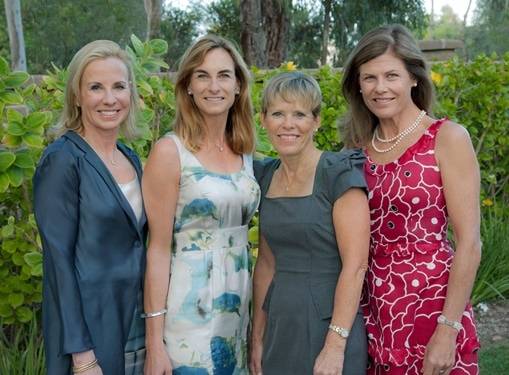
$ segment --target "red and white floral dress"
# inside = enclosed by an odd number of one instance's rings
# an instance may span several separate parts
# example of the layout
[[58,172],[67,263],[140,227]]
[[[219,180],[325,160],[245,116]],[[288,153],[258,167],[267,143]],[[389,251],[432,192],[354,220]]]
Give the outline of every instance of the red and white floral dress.
[[[447,212],[440,171],[435,158],[435,139],[440,126],[447,120],[441,119],[432,124],[417,142],[413,145],[396,161],[382,165],[375,164],[368,155],[365,165],[365,175],[368,187],[371,222],[371,237],[370,260],[363,300],[363,306],[368,336],[370,363],[368,374],[420,374],[426,346],[436,327],[438,317],[442,312],[453,255],[453,249],[447,239]],[[456,362],[451,374],[478,374],[477,351],[479,347],[472,309],[469,304],[465,309],[461,322],[463,326],[457,337],[457,347]]]

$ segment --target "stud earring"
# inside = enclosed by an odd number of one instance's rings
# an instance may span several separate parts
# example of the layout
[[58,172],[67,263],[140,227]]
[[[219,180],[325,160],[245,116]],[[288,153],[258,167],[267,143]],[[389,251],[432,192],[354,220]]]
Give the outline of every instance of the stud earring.
[[360,88],[359,93],[363,94],[361,93],[363,92],[362,89],[361,90]]
[[416,81],[413,85],[413,87],[417,87],[417,83]]
[[191,91],[189,89],[188,91],[188,95],[192,96],[193,95]]

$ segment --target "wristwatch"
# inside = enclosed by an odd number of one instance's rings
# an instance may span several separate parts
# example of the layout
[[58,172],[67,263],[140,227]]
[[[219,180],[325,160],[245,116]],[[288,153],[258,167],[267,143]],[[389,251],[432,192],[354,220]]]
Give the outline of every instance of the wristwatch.
[[346,339],[349,335],[349,330],[346,329],[333,324],[330,324],[328,328],[330,330],[338,334],[341,338],[345,338]]

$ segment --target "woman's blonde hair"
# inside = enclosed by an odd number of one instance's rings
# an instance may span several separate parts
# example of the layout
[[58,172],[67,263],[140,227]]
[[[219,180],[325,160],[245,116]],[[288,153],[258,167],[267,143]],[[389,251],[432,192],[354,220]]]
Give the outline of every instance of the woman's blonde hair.
[[57,134],[62,134],[69,130],[73,130],[82,133],[83,127],[81,116],[81,109],[78,105],[77,100],[79,96],[81,79],[86,68],[90,63],[96,60],[110,58],[116,58],[123,62],[126,67],[128,74],[128,82],[130,89],[130,107],[126,119],[120,126],[121,134],[128,139],[137,136],[137,118],[139,105],[134,73],[131,60],[127,53],[119,47],[117,43],[107,40],[97,40],[87,44],[78,51],[72,59],[68,67],[68,77],[66,82],[64,102],[64,107],[56,127]]
[[369,141],[378,122],[378,118],[367,108],[360,92],[359,71],[361,65],[389,51],[402,60],[406,69],[412,78],[416,80],[418,86],[412,87],[411,96],[415,105],[426,112],[431,113],[431,108],[434,101],[434,88],[430,78],[426,61],[410,31],[402,25],[396,24],[375,28],[364,35],[350,55],[344,67],[342,83],[342,92],[349,105],[349,110],[341,125],[341,136],[346,147],[364,147]]
[[278,99],[282,99],[287,102],[297,101],[311,110],[314,117],[317,118],[320,114],[322,98],[320,87],[316,80],[312,77],[306,74],[299,72],[284,72],[272,77],[267,83],[262,96],[262,103],[261,112],[265,115],[268,109],[273,102]]
[[199,151],[204,135],[203,118],[193,99],[188,93],[191,77],[195,69],[202,64],[208,52],[217,48],[225,50],[232,58],[235,68],[235,75],[239,84],[239,91],[232,106],[229,110],[226,127],[226,141],[236,154],[253,153],[255,146],[255,138],[252,106],[249,87],[250,73],[243,59],[232,43],[221,37],[214,35],[207,35],[200,38],[186,50],[180,62],[175,84],[176,114],[174,125],[174,131],[190,151]]

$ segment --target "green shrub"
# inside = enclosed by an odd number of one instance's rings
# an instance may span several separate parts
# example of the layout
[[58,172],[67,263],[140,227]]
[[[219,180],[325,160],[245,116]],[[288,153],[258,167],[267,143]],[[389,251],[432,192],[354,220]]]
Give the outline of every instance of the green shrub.
[[[0,316],[2,325],[25,324],[33,318],[33,311],[38,311],[41,298],[41,246],[31,211],[31,178],[43,148],[49,141],[49,128],[55,122],[62,105],[66,70],[55,67],[38,84],[28,83],[28,76],[24,73],[10,71],[6,60],[0,59],[0,161],[0,275],[3,281],[0,287]],[[471,63],[454,60],[433,65],[433,79],[437,88],[438,97],[437,116],[445,116],[466,126],[472,136],[482,171],[482,199],[486,206],[508,207],[509,136],[506,131],[509,113],[509,53],[501,61],[494,57],[480,56]],[[161,40],[142,42],[133,35],[128,52],[134,59],[142,110],[139,122],[141,137],[130,144],[144,160],[155,141],[170,129],[175,113],[174,87],[169,75],[156,72],[166,66],[161,58],[166,53],[167,43]],[[341,93],[341,72],[325,67],[311,72],[319,81],[323,94],[322,124],[316,136],[317,145],[323,150],[339,150],[342,146],[337,136],[336,126],[338,118],[345,113],[346,105]],[[508,249],[500,233],[508,227],[506,215],[493,219],[488,217],[483,223],[484,257]],[[253,70],[254,83],[251,91],[255,108],[259,110],[261,92],[266,79],[280,71],[294,70],[295,66],[290,62],[273,71]],[[490,285],[506,296],[509,292],[488,277],[496,275],[492,270],[485,271],[482,264],[474,294],[475,301],[499,295],[487,292],[481,285]],[[265,155],[273,152],[256,114],[258,140],[257,150]],[[250,238],[256,237],[256,228],[252,228]]]

